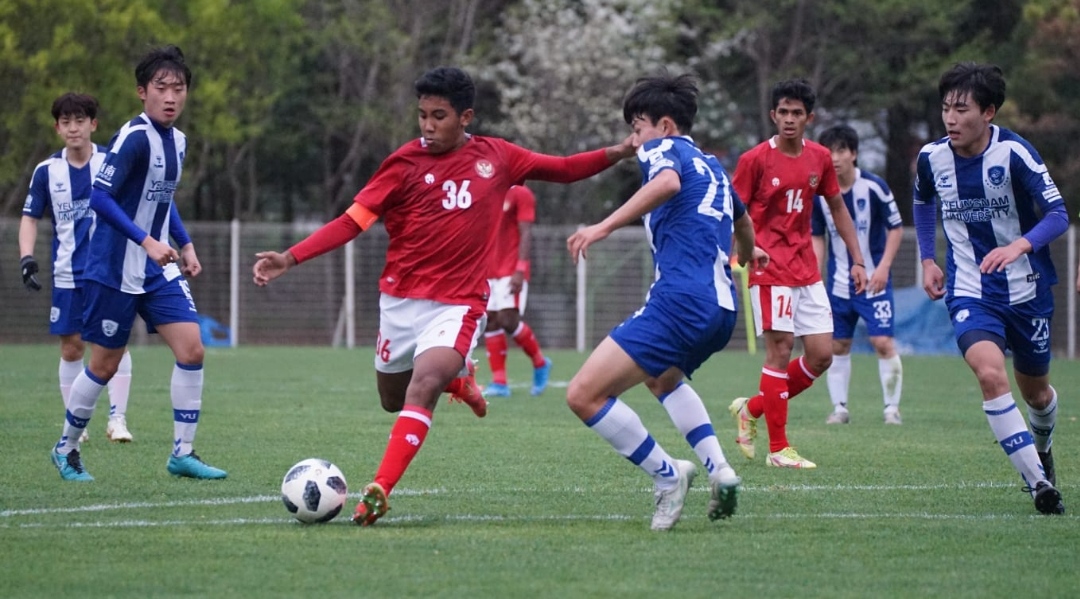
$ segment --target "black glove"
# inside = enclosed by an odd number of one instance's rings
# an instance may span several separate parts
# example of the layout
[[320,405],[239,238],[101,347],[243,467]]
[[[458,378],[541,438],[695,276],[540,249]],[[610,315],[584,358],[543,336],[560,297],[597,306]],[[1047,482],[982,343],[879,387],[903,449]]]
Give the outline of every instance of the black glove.
[[28,290],[35,291],[41,290],[41,285],[35,275],[39,272],[39,267],[35,259],[30,255],[26,255],[21,258],[20,264],[23,284]]

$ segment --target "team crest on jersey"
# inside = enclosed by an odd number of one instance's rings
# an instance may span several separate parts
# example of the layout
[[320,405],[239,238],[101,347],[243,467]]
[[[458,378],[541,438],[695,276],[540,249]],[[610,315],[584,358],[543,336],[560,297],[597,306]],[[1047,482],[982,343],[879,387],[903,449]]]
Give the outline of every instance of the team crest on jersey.
[[113,337],[118,330],[118,322],[106,319],[102,321],[101,326],[103,334],[107,337]]
[[475,165],[475,170],[477,174],[483,178],[488,179],[494,175],[494,167],[491,162],[482,159],[477,161]]
[[55,323],[59,321],[61,314],[61,309],[56,306],[52,306],[50,312],[50,322]]
[[809,183],[810,187],[817,187],[819,180],[819,175],[815,173],[811,173],[809,176]]
[[858,210],[861,211],[865,210],[867,202],[865,198],[858,198],[856,201],[856,205]]
[[997,188],[1004,187],[1008,181],[1008,175],[1006,169],[1002,166],[992,166],[987,171],[987,182],[990,187]]

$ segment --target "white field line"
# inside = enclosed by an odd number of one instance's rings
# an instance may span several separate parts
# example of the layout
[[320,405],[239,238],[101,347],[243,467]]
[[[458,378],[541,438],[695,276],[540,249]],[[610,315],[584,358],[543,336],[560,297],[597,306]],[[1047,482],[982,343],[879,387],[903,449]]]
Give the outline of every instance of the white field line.
[[[280,495],[260,495],[256,496],[158,502],[131,502],[55,508],[12,509],[0,511],[0,518],[10,518],[22,516],[81,513],[182,507],[219,506],[242,504],[280,502]],[[918,485],[793,485],[743,486],[742,492],[755,493],[836,491],[849,492],[913,492],[942,490],[987,489],[1016,487],[1015,483],[986,482],[962,483],[956,484]],[[402,489],[394,489],[394,497],[435,495],[449,492],[446,488],[428,489]],[[586,493],[590,491],[582,487],[563,489],[544,488],[543,492],[575,493]],[[534,494],[541,491],[534,488],[499,489],[522,494]],[[478,493],[484,489],[462,489],[461,493]],[[360,493],[349,493],[350,498],[359,498]],[[697,488],[690,492],[707,492],[707,489]],[[241,519],[240,523],[257,522]],[[642,492],[652,492],[643,487]],[[771,517],[781,517],[779,513]]]

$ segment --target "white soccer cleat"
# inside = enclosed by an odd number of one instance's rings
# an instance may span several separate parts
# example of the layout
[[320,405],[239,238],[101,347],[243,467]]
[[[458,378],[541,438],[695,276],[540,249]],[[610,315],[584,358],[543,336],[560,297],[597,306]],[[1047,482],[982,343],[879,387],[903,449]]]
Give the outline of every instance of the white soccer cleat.
[[89,440],[89,436],[88,432],[85,428],[81,434],[80,433],[79,440],[79,444],[84,443],[88,441]]
[[902,419],[898,409],[898,408],[891,406],[885,409],[884,414],[884,423],[894,425],[902,425]]
[[736,443],[742,454],[748,459],[753,459],[755,455],[754,440],[757,433],[757,420],[751,416],[748,410],[748,406],[749,398],[741,397],[736,399],[729,405],[729,411],[735,420],[737,431]]
[[737,506],[737,499],[741,480],[730,466],[726,464],[719,469],[716,477],[710,479],[710,490],[711,494],[707,514],[710,520],[726,519],[734,514]]
[[849,412],[845,410],[836,410],[829,415],[826,421],[826,424],[849,424]]
[[125,415],[117,415],[109,418],[106,430],[106,436],[111,442],[118,443],[128,443],[132,441],[133,437],[127,427]]
[[656,490],[654,497],[656,507],[651,524],[651,529],[655,531],[664,531],[672,529],[680,518],[686,496],[689,488],[696,474],[696,468],[693,463],[685,460],[674,460],[674,467],[677,471],[679,479],[677,485],[668,490]]
[[816,464],[800,456],[793,447],[789,446],[779,451],[769,453],[766,461],[767,465],[776,467],[800,469],[812,469],[816,468]]

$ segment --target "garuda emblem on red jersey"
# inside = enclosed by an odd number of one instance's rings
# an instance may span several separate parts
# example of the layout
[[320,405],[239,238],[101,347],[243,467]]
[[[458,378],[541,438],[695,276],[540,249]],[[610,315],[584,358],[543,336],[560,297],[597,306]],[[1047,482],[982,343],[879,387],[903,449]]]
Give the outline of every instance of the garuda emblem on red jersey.
[[475,170],[477,174],[483,178],[488,179],[494,175],[494,166],[489,161],[481,159],[477,161],[475,165]]
[[819,175],[815,173],[811,173],[809,176],[809,183],[810,187],[817,187],[819,180]]

